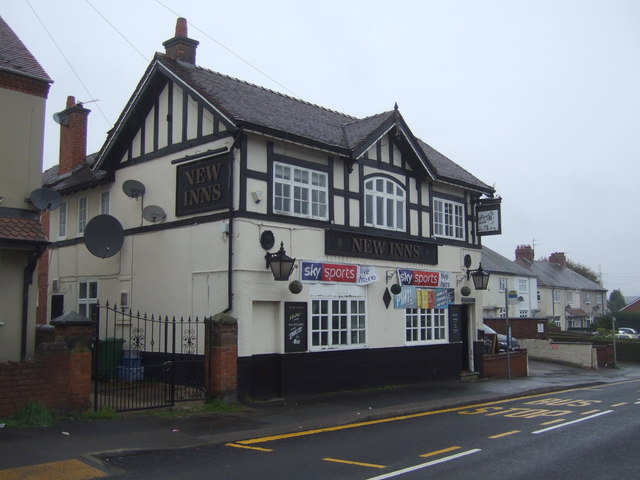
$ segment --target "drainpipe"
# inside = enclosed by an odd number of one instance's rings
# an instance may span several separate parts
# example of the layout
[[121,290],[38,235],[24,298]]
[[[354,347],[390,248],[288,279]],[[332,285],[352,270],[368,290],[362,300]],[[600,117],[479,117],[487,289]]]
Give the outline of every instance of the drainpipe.
[[36,251],[29,254],[27,264],[24,269],[23,276],[22,309],[21,355],[22,360],[26,358],[27,354],[28,325],[29,303],[29,286],[32,284],[33,276],[39,258],[46,249],[46,247],[38,246]]
[[234,189],[233,187],[235,182],[234,173],[234,161],[233,154],[236,148],[237,149],[240,142],[243,137],[243,132],[241,128],[236,131],[234,142],[230,148],[231,158],[229,179],[230,183],[228,187],[229,189],[230,203],[228,215],[229,215],[229,225],[228,238],[229,242],[228,255],[228,268],[227,287],[228,293],[227,308],[222,312],[227,313],[233,309],[233,254],[233,226],[234,210],[233,206],[234,198]]

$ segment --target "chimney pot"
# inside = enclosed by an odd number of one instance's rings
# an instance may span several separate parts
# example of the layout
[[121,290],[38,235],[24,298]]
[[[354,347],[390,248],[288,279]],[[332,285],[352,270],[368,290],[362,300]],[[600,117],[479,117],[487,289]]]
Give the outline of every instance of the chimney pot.
[[62,112],[68,117],[68,123],[60,126],[59,167],[58,172],[60,175],[72,172],[74,168],[86,161],[88,115],[90,111],[77,102],[74,96],[67,96],[66,109]]
[[550,255],[549,259],[549,263],[553,263],[558,265],[565,269],[566,265],[566,257],[564,252],[555,252]]
[[193,65],[196,63],[196,50],[199,43],[198,41],[188,38],[187,27],[187,20],[181,17],[177,19],[175,31],[175,36],[167,41],[163,42],[166,54],[169,58]]

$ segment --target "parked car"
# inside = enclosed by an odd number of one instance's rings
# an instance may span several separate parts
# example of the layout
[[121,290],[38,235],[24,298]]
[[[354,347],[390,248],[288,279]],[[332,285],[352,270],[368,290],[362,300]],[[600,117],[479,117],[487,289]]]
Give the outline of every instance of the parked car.
[[[500,352],[507,352],[507,336],[503,334],[498,333],[486,324],[483,324],[482,329],[485,333],[489,334],[493,334],[497,335],[497,341]],[[511,351],[516,350],[521,348],[519,341],[515,337],[511,336]]]
[[636,330],[632,328],[624,327],[620,327],[616,336],[618,338],[636,339],[640,338],[640,336]]

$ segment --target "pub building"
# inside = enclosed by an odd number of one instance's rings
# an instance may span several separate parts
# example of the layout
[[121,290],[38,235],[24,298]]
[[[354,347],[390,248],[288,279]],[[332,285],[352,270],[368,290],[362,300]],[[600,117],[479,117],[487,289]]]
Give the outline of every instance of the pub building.
[[[188,37],[186,19],[177,19],[176,36],[163,43],[167,51],[155,55],[98,154],[87,157],[85,152],[65,153],[76,141],[61,141],[61,164],[45,173],[45,185],[62,193],[61,207],[51,213],[48,299],[51,317],[73,310],[85,313],[108,301],[134,311],[203,318],[223,311],[237,319],[237,396],[253,399],[459,378],[463,371],[477,371],[478,328],[482,322],[481,292],[472,281],[484,274],[479,264],[482,235],[500,233],[500,201],[492,188],[415,136],[397,108],[359,119],[196,66],[197,41]],[[114,217],[122,227],[121,246],[102,255],[88,250],[87,224],[98,215]],[[77,120],[79,135],[86,135],[87,109],[70,97],[59,117],[72,120],[60,130],[76,136],[68,126]],[[98,231],[99,238],[110,236],[108,221]]]

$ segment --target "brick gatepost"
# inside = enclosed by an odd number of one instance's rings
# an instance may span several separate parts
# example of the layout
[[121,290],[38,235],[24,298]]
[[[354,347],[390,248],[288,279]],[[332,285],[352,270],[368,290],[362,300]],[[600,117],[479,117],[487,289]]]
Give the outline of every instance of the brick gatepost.
[[232,401],[237,400],[237,361],[238,349],[237,345],[238,331],[237,319],[226,313],[220,313],[214,316],[205,319],[205,386],[208,398],[219,398]]

